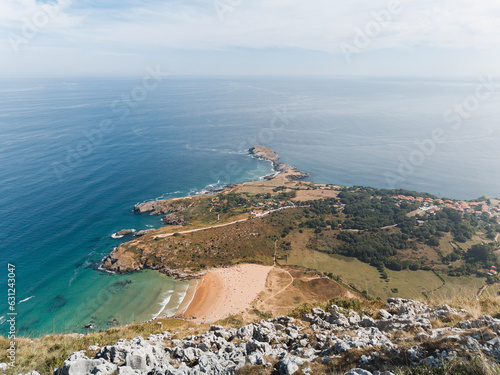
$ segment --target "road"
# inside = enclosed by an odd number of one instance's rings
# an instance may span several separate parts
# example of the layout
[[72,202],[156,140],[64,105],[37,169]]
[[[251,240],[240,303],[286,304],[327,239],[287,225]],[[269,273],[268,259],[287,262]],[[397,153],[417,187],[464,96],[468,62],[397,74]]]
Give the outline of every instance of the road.
[[[201,228],[183,231],[177,232],[176,233],[183,234],[185,234],[211,229],[221,227],[232,225],[237,223],[242,222],[249,220],[249,218],[244,218],[246,219],[242,219],[235,221],[223,224],[215,225]],[[262,214],[256,215],[253,216],[258,217],[262,217],[267,215],[273,212],[276,212],[281,210],[291,208],[308,207],[310,206],[288,206],[268,211]],[[167,234],[162,234],[155,236],[155,240],[157,238],[165,238],[171,236],[173,236],[175,233],[169,233]]]
[[[177,232],[176,233],[183,234],[191,233],[215,228],[227,226],[236,224],[237,223],[246,221],[250,218],[244,218],[246,219],[242,219],[235,221],[223,224],[215,225],[207,227],[189,230]],[[157,238],[163,238],[171,236],[173,236],[175,233],[169,233],[167,234],[162,234],[155,236],[155,240]]]

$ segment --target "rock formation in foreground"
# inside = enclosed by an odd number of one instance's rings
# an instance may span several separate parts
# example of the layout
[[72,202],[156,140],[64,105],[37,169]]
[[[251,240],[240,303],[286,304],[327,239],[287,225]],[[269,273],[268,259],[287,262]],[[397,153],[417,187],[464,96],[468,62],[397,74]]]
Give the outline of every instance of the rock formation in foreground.
[[[90,374],[163,374],[170,375],[213,374],[234,374],[242,366],[257,366],[275,370],[280,374],[294,374],[301,369],[304,374],[320,374],[322,369],[331,371],[347,365],[350,375],[392,374],[381,371],[399,366],[416,366],[420,364],[439,366],[455,357],[467,359],[480,354],[492,361],[500,361],[500,319],[484,316],[474,320],[466,320],[467,313],[445,305],[439,308],[432,308],[425,304],[409,300],[394,298],[388,300],[386,309],[382,309],[375,317],[361,316],[356,312],[333,305],[326,311],[316,308],[301,320],[283,316],[250,324],[237,329],[211,326],[209,331],[182,339],[173,339],[168,332],[151,336],[147,339],[138,337],[129,341],[121,340],[115,345],[102,347],[93,359],[86,358],[84,351],[73,353],[55,373],[61,375]],[[433,327],[430,321],[439,322],[441,327],[452,320],[459,323],[439,328]]]

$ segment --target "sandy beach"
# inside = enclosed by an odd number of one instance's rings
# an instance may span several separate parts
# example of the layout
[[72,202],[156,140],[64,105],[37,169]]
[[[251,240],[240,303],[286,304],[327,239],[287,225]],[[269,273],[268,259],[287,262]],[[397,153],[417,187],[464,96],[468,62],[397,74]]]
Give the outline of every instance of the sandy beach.
[[198,284],[194,297],[186,310],[182,315],[185,318],[199,322],[213,322],[241,312],[250,307],[252,302],[265,287],[267,276],[272,267],[250,264],[246,264],[225,268],[220,268],[209,271]]

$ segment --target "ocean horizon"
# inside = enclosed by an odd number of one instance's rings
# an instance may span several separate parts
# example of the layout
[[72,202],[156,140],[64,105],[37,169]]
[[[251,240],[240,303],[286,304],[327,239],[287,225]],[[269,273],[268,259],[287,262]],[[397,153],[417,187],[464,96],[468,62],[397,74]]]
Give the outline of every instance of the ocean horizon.
[[[472,199],[481,196],[500,197],[500,160],[497,149],[500,138],[500,128],[496,122],[500,100],[497,84],[488,84],[488,77],[468,79],[314,78],[166,78],[150,89],[144,87],[142,78],[64,78],[0,79],[0,209],[2,225],[0,255],[0,268],[6,271],[8,263],[16,265],[16,293],[18,304],[18,335],[37,336],[47,333],[86,332],[85,325],[92,324],[98,329],[148,320],[160,313],[174,314],[186,294],[189,282],[177,281],[151,270],[129,275],[114,275],[98,269],[99,262],[117,246],[132,237],[115,239],[110,236],[122,229],[145,229],[161,227],[161,216],[138,215],[133,212],[134,205],[145,201],[199,194],[226,184],[256,180],[272,172],[270,163],[250,158],[247,149],[256,144],[273,148],[284,162],[310,174],[309,180],[348,186],[360,185],[381,188],[404,188],[456,199]],[[0,334],[6,334],[7,298],[0,302]],[[7,295],[6,285],[1,285],[0,294]],[[479,99],[475,94],[479,86],[483,94]]]

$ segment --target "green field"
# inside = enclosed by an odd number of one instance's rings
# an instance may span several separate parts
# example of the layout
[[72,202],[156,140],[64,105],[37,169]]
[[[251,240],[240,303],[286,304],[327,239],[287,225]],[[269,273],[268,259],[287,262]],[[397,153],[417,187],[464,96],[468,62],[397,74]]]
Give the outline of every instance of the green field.
[[288,256],[288,264],[300,266],[340,276],[342,281],[360,291],[366,291],[371,298],[378,298],[385,299],[390,297],[416,298],[421,299],[427,296],[433,299],[447,299],[454,298],[459,294],[463,296],[474,296],[485,282],[484,278],[470,277],[450,277],[446,275],[440,275],[445,281],[444,285],[438,276],[431,271],[412,271],[408,270],[398,271],[387,270],[389,277],[388,281],[381,279],[378,269],[356,259],[337,255],[330,255],[305,248],[304,244],[307,233],[302,236],[295,236],[292,248]]

